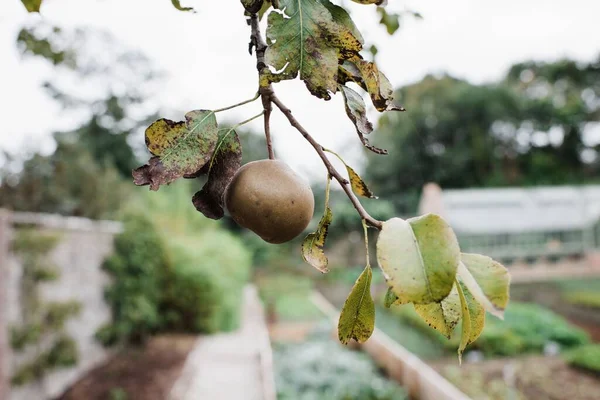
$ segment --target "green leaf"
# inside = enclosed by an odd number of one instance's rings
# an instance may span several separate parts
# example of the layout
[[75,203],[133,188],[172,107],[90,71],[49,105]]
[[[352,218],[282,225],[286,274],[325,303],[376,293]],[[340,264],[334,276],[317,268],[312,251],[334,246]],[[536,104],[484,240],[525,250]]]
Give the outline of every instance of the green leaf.
[[186,175],[192,175],[200,171],[211,158],[217,142],[218,134],[217,122],[213,111],[197,110],[186,113],[186,122],[176,122],[166,119],[161,119],[153,123],[146,131],[145,135],[147,148],[153,155],[147,164],[133,171],[134,183],[138,185],[150,185],[150,190],[158,190],[161,185],[170,183],[177,179]]
[[343,63],[340,67],[340,75],[338,80],[342,84],[351,81],[356,83],[369,93],[373,104],[377,110],[381,112],[388,111],[406,111],[402,106],[395,104],[393,87],[385,75],[380,71],[375,63],[363,60],[359,55],[350,60]]
[[181,11],[190,11],[194,12],[194,9],[191,7],[183,7],[180,2],[180,0],[171,0],[173,6],[177,9]]
[[329,227],[332,221],[333,215],[329,206],[326,206],[324,214],[319,223],[316,231],[307,235],[302,244],[301,250],[304,261],[323,273],[329,272],[328,265],[328,259],[324,252],[324,247]]
[[223,196],[226,188],[241,165],[242,159],[242,147],[237,133],[232,129],[227,129],[219,131],[219,138],[215,150],[208,166],[208,180],[201,190],[194,195],[192,201],[197,210],[204,214],[207,217],[213,219],[221,219],[224,215],[224,203]]
[[40,8],[43,0],[21,0],[27,11],[31,13],[34,12],[40,12]]
[[387,150],[381,149],[371,145],[364,135],[370,134],[373,130],[372,123],[367,119],[365,103],[361,95],[352,89],[344,85],[339,85],[339,88],[342,92],[345,103],[345,109],[348,116],[356,128],[357,133],[363,145],[368,149],[378,154],[387,154]]
[[241,2],[247,12],[253,14],[259,12],[262,8],[264,4],[264,0],[241,0]]
[[449,339],[453,332],[461,317],[461,304],[459,294],[455,284],[450,293],[445,299],[438,303],[422,304],[414,304],[415,311],[416,311],[430,327],[434,328]]
[[487,311],[501,318],[503,317],[503,313],[509,301],[510,276],[508,270],[501,264],[486,256],[475,254],[462,253],[461,260],[465,268],[459,266],[458,272],[465,284],[481,304],[485,307]]
[[350,166],[346,165],[347,172],[348,172],[352,189],[357,195],[364,197],[373,199],[377,199],[367,186],[363,180]]
[[338,325],[338,335],[339,339],[342,344],[347,344],[351,339],[355,339],[357,342],[362,343],[369,339],[373,332],[375,319],[375,310],[374,303],[371,296],[370,289],[372,277],[372,270],[370,266],[367,266],[358,278],[345,302],[340,315]]
[[460,301],[461,309],[462,324],[461,339],[458,351],[459,362],[462,362],[462,354],[467,346],[478,338],[483,330],[485,323],[485,309],[476,300],[466,287],[461,282],[456,285]]
[[396,13],[388,13],[386,9],[381,7],[377,10],[381,17],[379,23],[385,26],[388,34],[392,35],[399,29],[400,25],[400,21],[401,15]]
[[271,82],[292,79],[299,75],[313,95],[327,100],[331,98],[330,93],[336,93],[337,87],[338,61],[356,56],[362,48],[362,39],[347,13],[340,7],[333,5],[327,0],[280,0],[280,8],[284,13],[273,12],[269,14],[268,20],[267,37],[268,47],[265,54],[266,63],[279,71],[268,77]]
[[398,302],[402,304],[412,302],[416,304],[426,304],[440,302],[450,293],[455,279],[457,269],[460,262],[460,250],[455,234],[449,226],[439,215],[427,214],[423,216],[406,220],[394,218],[384,222],[377,243],[377,257],[379,265],[385,276],[388,285],[398,297]]
[[386,308],[390,308],[398,299],[398,298],[391,289],[391,288],[388,287],[384,300],[384,305]]

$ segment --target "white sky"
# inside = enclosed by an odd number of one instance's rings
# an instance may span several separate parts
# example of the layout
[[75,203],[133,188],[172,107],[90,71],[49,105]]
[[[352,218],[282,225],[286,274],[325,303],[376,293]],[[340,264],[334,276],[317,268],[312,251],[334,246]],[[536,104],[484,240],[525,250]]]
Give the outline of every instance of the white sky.
[[[38,87],[51,71],[42,63],[29,59],[21,60],[15,48],[15,37],[21,26],[29,20],[44,18],[65,27],[90,26],[109,31],[127,46],[142,51],[162,70],[169,74],[164,86],[157,93],[157,101],[163,108],[165,117],[181,120],[185,111],[200,108],[218,108],[252,97],[256,88],[255,60],[247,54],[249,30],[244,21],[239,0],[181,0],[184,5],[198,6],[199,14],[183,13],[173,9],[169,0],[45,0],[42,17],[26,13],[19,0],[2,0],[0,7],[0,115],[1,121],[0,148],[14,150],[25,144],[43,146],[52,130],[69,126],[59,119],[59,109]],[[389,0],[389,10],[400,10],[407,7],[423,13],[424,20],[405,20],[400,31],[390,38],[378,24],[374,7],[357,5],[346,0],[355,21],[368,43],[376,43],[379,49],[378,64],[395,86],[416,81],[428,73],[447,71],[456,76],[476,82],[484,82],[500,78],[511,64],[529,59],[552,60],[566,56],[585,61],[595,58],[600,52],[600,36],[598,32],[599,0],[505,0],[501,1],[481,0]],[[360,144],[351,124],[345,115],[340,94],[328,103],[310,96],[301,81],[293,81],[276,85],[276,90],[298,118],[324,146],[339,150],[351,160],[360,159]],[[278,114],[274,112],[273,131],[279,155],[306,176],[321,176],[325,173],[311,148]],[[259,101],[249,106],[229,112],[226,119],[236,122],[260,112]],[[262,130],[261,122],[249,126],[258,131]]]

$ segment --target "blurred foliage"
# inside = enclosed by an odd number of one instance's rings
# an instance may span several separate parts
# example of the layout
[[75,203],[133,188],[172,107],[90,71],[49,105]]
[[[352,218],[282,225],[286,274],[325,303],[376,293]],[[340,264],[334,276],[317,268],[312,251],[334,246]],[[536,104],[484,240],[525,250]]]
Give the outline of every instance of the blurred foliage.
[[312,335],[306,343],[298,344],[276,345],[274,349],[274,358],[276,385],[278,393],[278,399],[309,400],[400,400],[408,398],[405,392],[400,386],[378,374],[377,368],[367,355],[359,352],[350,350],[333,340],[330,335],[330,326],[327,324],[319,331]]
[[151,334],[166,331],[177,331],[199,333],[234,330],[239,324],[242,289],[248,279],[251,257],[249,252],[239,239],[224,231],[216,221],[208,220],[191,207],[189,195],[193,185],[188,182],[179,182],[155,193],[141,192],[125,209],[125,231],[115,239],[115,254],[106,260],[105,267],[114,279],[106,294],[113,313],[113,321],[96,333],[99,340],[108,345],[116,343],[140,343]]
[[302,321],[320,319],[324,316],[310,299],[313,289],[313,280],[307,276],[301,276],[289,273],[282,272],[278,273],[273,272],[259,277],[255,282],[258,287],[260,296],[266,307],[271,317],[273,317],[277,320],[288,321]]
[[78,360],[78,353],[77,346],[74,340],[66,336],[60,336],[49,349],[38,354],[37,358],[18,367],[11,379],[11,383],[16,386],[20,386],[32,381],[41,379],[48,370],[64,367],[74,366]]
[[600,293],[596,292],[572,292],[564,295],[563,298],[567,303],[571,304],[600,310]]
[[184,237],[173,237],[169,242],[170,253],[174,262],[174,280],[167,289],[165,304],[166,313],[171,313],[169,324],[172,329],[202,333],[210,333],[218,331],[230,331],[239,327],[241,311],[243,288],[249,277],[251,261],[251,255],[239,239],[229,233],[215,230]]
[[68,319],[79,314],[81,310],[81,304],[75,300],[59,302],[43,302],[39,292],[41,283],[59,279],[60,275],[49,259],[50,253],[58,243],[60,237],[46,232],[40,232],[32,228],[24,228],[17,230],[11,243],[11,248],[15,255],[21,259],[22,271],[19,290],[22,324],[10,327],[10,343],[13,350],[20,352],[27,352],[27,359],[20,363],[15,370],[11,380],[14,385],[21,385],[31,381],[41,379],[48,370],[77,364],[78,354],[77,343],[65,333],[65,325]]
[[112,284],[105,290],[105,298],[112,311],[112,322],[99,330],[97,336],[104,345],[111,345],[117,343],[138,343],[143,341],[152,333],[158,330],[161,325],[159,310],[163,293],[163,283],[167,279],[170,267],[162,240],[152,222],[142,215],[129,214],[124,219],[124,231],[114,239],[114,253],[105,261],[103,268],[112,278]]
[[436,182],[443,188],[458,188],[492,186],[556,184],[570,184],[597,181],[600,171],[599,144],[588,133],[597,123],[600,110],[600,60],[584,64],[566,60],[551,63],[524,63],[513,66],[505,79],[495,84],[475,85],[446,75],[441,77],[428,76],[419,82],[399,89],[398,97],[409,112],[383,115],[373,144],[389,150],[389,157],[369,155],[365,177],[376,194],[393,202],[399,213],[415,213],[422,186],[429,182]]
[[[486,356],[513,356],[524,353],[541,353],[547,343],[554,342],[566,349],[589,343],[590,340],[586,332],[572,325],[563,318],[546,308],[535,304],[521,303],[512,302],[506,310],[504,322],[488,315],[486,326],[478,340],[469,346],[469,350],[477,349],[483,352]],[[451,339],[447,340],[443,335],[431,329],[410,306],[393,306],[389,311],[401,319],[437,341],[450,351],[456,348],[460,340],[460,328],[457,327]]]
[[600,344],[591,344],[579,347],[566,353],[565,356],[566,361],[571,365],[591,371],[600,374]]
[[122,181],[114,168],[97,164],[84,146],[77,140],[77,136],[65,135],[57,135],[57,150],[51,155],[47,156],[36,154],[25,162],[19,172],[12,172],[9,165],[0,170],[1,183],[0,188],[0,204],[15,211],[24,211],[53,213],[97,219],[113,217],[129,193],[128,188]]

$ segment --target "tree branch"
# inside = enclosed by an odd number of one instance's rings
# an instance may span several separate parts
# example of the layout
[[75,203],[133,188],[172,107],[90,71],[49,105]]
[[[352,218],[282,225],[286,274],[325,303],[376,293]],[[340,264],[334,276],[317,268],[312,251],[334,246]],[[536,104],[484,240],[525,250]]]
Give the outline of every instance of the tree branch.
[[303,136],[314,148],[322,160],[329,174],[336,179],[346,194],[361,217],[363,219],[370,225],[378,229],[382,229],[382,222],[375,219],[366,211],[350,187],[348,180],[341,176],[339,172],[335,168],[327,157],[322,147],[306,130],[297,120],[292,114],[291,110],[284,105],[274,93],[271,96],[271,100],[275,105],[286,117],[292,126],[298,130]]
[[[255,47],[257,63],[256,66],[259,73],[259,90],[265,111],[265,133],[267,140],[267,146],[270,152],[272,151],[270,140],[270,130],[268,127],[271,109],[273,104],[285,115],[291,125],[302,134],[302,135],[312,146],[316,151],[323,162],[330,176],[336,179],[350,200],[360,216],[368,224],[380,230],[382,229],[382,222],[375,219],[366,211],[350,187],[348,180],[341,176],[340,174],[331,163],[324,151],[322,146],[317,142],[296,119],[292,114],[291,110],[285,106],[275,94],[271,84],[264,79],[270,72],[265,62],[265,53],[267,46],[262,36],[259,25],[259,19],[257,14],[251,14],[249,23],[251,27],[251,35],[250,50]],[[271,159],[271,152],[269,156]]]
[[[262,37],[259,25],[259,19],[257,14],[252,14],[250,18],[251,33],[250,50],[255,47],[257,63],[256,67],[259,73],[259,78],[266,75],[268,72],[268,68],[264,60],[267,45]],[[271,94],[273,94],[273,90],[270,83],[259,82],[259,95],[261,96],[264,112],[264,130],[266,141],[268,155],[269,159],[275,159],[270,130],[270,118],[272,110],[272,104],[270,98]]]

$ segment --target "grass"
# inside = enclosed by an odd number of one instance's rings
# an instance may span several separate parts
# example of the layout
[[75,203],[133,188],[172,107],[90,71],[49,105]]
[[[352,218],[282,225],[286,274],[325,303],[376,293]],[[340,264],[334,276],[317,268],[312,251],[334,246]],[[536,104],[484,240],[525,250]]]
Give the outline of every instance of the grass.
[[260,295],[266,306],[276,313],[277,319],[285,321],[310,321],[324,317],[317,307],[310,301],[310,296],[313,290],[313,285],[310,278],[296,275],[282,273],[267,275],[256,280]]

